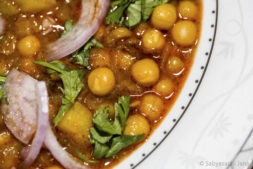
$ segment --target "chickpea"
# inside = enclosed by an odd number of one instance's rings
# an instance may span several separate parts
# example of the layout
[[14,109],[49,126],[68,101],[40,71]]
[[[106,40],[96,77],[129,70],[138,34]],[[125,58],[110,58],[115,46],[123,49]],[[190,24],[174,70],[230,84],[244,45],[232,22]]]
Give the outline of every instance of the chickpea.
[[159,93],[159,94],[163,96],[167,96],[171,95],[174,91],[174,84],[171,79],[167,78],[165,79],[163,79],[158,82],[154,87],[154,90]]
[[141,103],[139,109],[140,113],[147,117],[150,121],[153,121],[158,120],[162,113],[164,109],[163,100],[158,96],[154,94],[147,94],[142,97]]
[[118,28],[112,31],[112,35],[115,39],[119,39],[131,37],[132,36],[132,32],[128,29],[124,27],[119,27],[121,28]]
[[49,167],[45,168],[47,169],[64,169],[62,167],[58,166],[51,166]]
[[176,23],[172,30],[172,36],[176,43],[183,46],[187,46],[194,45],[195,41],[196,41],[197,29],[196,24],[191,21],[180,21]]
[[147,30],[144,34],[142,39],[142,43],[144,48],[145,49],[149,52],[162,50],[165,45],[166,41],[162,33],[159,31],[155,29],[149,29],[151,30]]
[[88,79],[88,86],[92,93],[99,96],[103,96],[108,94],[112,91],[115,86],[115,78],[114,74],[110,69],[103,67],[102,68],[98,68],[94,70],[89,74]]
[[159,79],[160,73],[159,68],[156,62],[151,59],[143,59],[139,61],[138,61],[133,65],[131,70],[131,74],[136,82],[141,85],[144,86],[150,86],[155,84]]
[[29,35],[25,37],[18,42],[18,49],[21,54],[21,55],[30,57],[31,56],[35,55],[40,49],[40,42],[38,38],[36,36],[32,35]]
[[194,2],[190,1],[181,1],[179,4],[178,10],[180,15],[181,15],[182,18],[189,19],[195,19],[197,15],[198,10],[196,4]]
[[175,6],[171,4],[164,4],[157,6],[153,11],[151,18],[151,22],[154,27],[158,29],[167,30],[171,28],[173,26],[177,19],[177,11]]
[[145,134],[146,137],[148,135],[150,131],[150,127],[149,123],[147,119],[141,115],[137,114],[135,114],[130,116],[129,116],[126,122],[126,126],[123,133],[125,134],[123,135],[136,135]]
[[107,105],[109,108],[109,116],[110,118],[114,118],[114,115],[115,113],[113,104],[109,102],[105,102],[101,104],[98,106],[103,108],[104,109]]
[[92,68],[105,67],[110,67],[111,63],[111,57],[109,51],[105,49],[96,48],[92,48],[90,54],[89,63]]
[[173,74],[177,74],[181,72],[184,68],[184,64],[183,61],[178,57],[174,56],[169,58],[166,66],[168,71]]
[[142,23],[135,27],[137,28],[134,29],[134,33],[137,35],[135,36],[142,37],[147,30],[151,28],[150,27],[148,23],[144,22]]
[[115,52],[114,55],[114,63],[118,69],[125,70],[129,70],[132,65],[135,61],[135,57],[131,56],[129,53],[119,50]]

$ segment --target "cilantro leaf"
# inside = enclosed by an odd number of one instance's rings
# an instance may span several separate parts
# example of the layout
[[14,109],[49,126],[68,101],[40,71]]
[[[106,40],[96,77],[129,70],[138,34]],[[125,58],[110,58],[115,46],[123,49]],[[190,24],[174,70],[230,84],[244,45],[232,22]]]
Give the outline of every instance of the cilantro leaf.
[[80,70],[70,70],[64,65],[61,62],[57,61],[49,63],[47,62],[39,61],[35,61],[34,63],[42,66],[47,67],[47,72],[50,73],[59,73],[59,77],[60,77],[63,83],[63,90],[61,87],[61,90],[64,95],[62,99],[62,104],[58,112],[53,121],[56,127],[63,118],[65,114],[72,106],[73,105],[76,98],[80,92],[84,85],[82,82],[82,79],[85,72]]
[[103,158],[108,152],[110,148],[109,147],[108,145],[99,143],[100,142],[95,142],[95,147],[93,151],[92,156],[99,159]]
[[109,117],[109,107],[107,107],[103,110],[102,108],[99,108],[96,112],[93,117],[93,122],[96,128],[100,131],[104,132],[108,134],[114,135],[115,134],[121,134],[122,129],[120,124],[118,120],[116,118],[114,122],[110,121],[108,115]]
[[117,24],[124,25],[128,27],[132,27],[138,25],[141,21],[145,21],[149,19],[151,15],[154,8],[159,5],[169,2],[169,0],[117,0],[112,2],[111,8],[106,18],[106,24]]
[[91,142],[95,143],[93,142],[96,141],[102,144],[106,144],[105,143],[109,142],[109,141],[112,137],[112,135],[102,135],[98,132],[96,130],[93,126],[91,129],[90,127],[91,138]]
[[144,138],[145,134],[140,135],[132,136],[124,135],[115,137],[112,139],[112,143],[110,148],[108,152],[106,153],[105,157],[108,158],[115,156],[118,152],[127,147],[130,145],[131,145],[137,142],[143,138]]
[[142,0],[142,17],[144,21],[148,20],[152,13],[153,9],[157,6],[162,4],[167,3],[170,1],[168,0]]
[[72,58],[76,63],[77,64],[81,65],[85,67],[88,67],[89,65],[89,61],[90,49],[93,47],[103,48],[104,46],[98,41],[94,38],[91,38],[84,46],[81,50],[74,52],[71,57],[72,57]]
[[141,0],[138,0],[134,3],[130,4],[128,8],[127,9],[127,16],[126,25],[127,27],[131,27],[135,26],[141,22],[142,17],[141,12],[142,8],[141,4]]
[[109,12],[106,18],[106,24],[110,24],[119,23],[123,20],[122,19],[124,12],[128,7],[131,3],[132,2],[136,1],[134,0],[117,0],[113,2],[112,2],[110,11]]
[[81,153],[80,151],[76,150],[76,152],[78,156],[81,160],[90,164],[94,164],[93,165],[98,163],[98,161],[93,160],[89,160],[86,156],[86,155]]
[[90,142],[95,146],[94,148],[92,156],[99,159],[104,158],[109,158],[113,157],[120,151],[126,147],[137,142],[146,136],[145,135],[145,134],[133,136],[122,135],[125,125],[130,109],[130,99],[132,99],[128,96],[123,96],[118,99],[118,102],[114,104],[115,114],[114,121],[113,121],[108,118],[109,114],[109,106],[105,107],[105,109],[99,108],[94,115],[93,118],[94,127],[90,128],[90,135],[91,133]]
[[64,30],[61,35],[62,36],[64,36],[71,31],[73,31],[71,30],[75,27],[74,26],[71,20],[67,20],[65,23]]
[[4,76],[0,76],[0,100],[2,98],[4,94],[4,90],[2,88],[4,83],[6,79],[6,77]]
[[131,98],[126,96],[123,96],[118,99],[118,103],[115,103],[114,107],[115,111],[115,118],[118,119],[121,125],[122,130],[122,132],[125,127],[125,123],[127,119],[130,109],[130,102]]

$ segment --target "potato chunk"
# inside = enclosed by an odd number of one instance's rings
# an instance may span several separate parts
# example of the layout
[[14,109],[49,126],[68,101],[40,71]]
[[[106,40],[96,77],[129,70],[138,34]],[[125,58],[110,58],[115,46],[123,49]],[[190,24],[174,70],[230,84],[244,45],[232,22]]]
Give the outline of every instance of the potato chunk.
[[59,123],[58,128],[63,132],[76,143],[86,143],[86,145],[89,141],[88,138],[89,134],[89,130],[92,126],[92,115],[91,113],[85,106],[78,102],[76,102],[73,106],[65,115],[62,121]]
[[15,0],[18,5],[20,6],[22,11],[27,12],[40,12],[40,11],[49,9],[55,6],[56,4],[56,0]]

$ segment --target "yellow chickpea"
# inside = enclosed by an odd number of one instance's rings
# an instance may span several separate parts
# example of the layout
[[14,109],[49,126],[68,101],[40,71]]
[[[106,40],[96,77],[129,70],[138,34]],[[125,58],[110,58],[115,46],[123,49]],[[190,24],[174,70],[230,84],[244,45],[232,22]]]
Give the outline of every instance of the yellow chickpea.
[[167,96],[171,95],[174,91],[174,84],[172,80],[168,78],[164,79],[162,79],[154,86],[154,90],[159,93],[159,94],[163,96]]
[[126,122],[126,126],[123,133],[125,134],[123,135],[136,135],[145,134],[146,137],[148,135],[150,131],[150,127],[149,123],[147,119],[141,115],[137,114],[135,114],[130,116],[129,116]]
[[119,69],[124,70],[129,70],[132,65],[135,61],[135,57],[131,56],[129,53],[119,50],[115,52],[114,53],[114,58],[113,56],[115,66]]
[[176,74],[181,72],[184,68],[184,64],[183,61],[178,57],[174,56],[169,58],[166,66],[168,71],[173,74]]
[[150,121],[154,121],[159,119],[161,115],[164,110],[164,106],[163,101],[160,97],[154,94],[147,94],[143,96],[139,108],[140,113],[147,117]]
[[51,166],[49,167],[45,168],[47,169],[64,169],[62,167],[58,166]]
[[155,84],[159,79],[160,73],[159,68],[156,62],[151,59],[143,59],[139,61],[138,61],[132,66],[131,73],[132,76],[137,83],[143,86],[151,86]]
[[109,108],[109,116],[110,118],[114,118],[114,115],[115,113],[113,104],[109,102],[105,102],[101,104],[98,106],[103,108],[104,109],[107,105]]
[[165,45],[166,41],[162,33],[158,30],[154,29],[149,29],[151,30],[147,30],[144,34],[142,39],[142,43],[145,50],[147,50],[149,52],[155,51],[159,51],[162,50]]
[[39,40],[36,36],[32,35],[29,35],[25,37],[18,42],[18,49],[21,55],[29,57],[35,55],[40,49],[41,45]]
[[177,11],[175,6],[171,4],[163,4],[158,6],[153,10],[153,12],[151,18],[151,22],[154,27],[158,29],[164,30],[168,30],[169,29],[173,26],[177,19]]
[[185,46],[187,46],[194,45],[194,44],[196,40],[197,33],[197,29],[196,24],[191,21],[180,21],[176,23],[172,30],[172,36],[175,42],[180,45]]
[[111,63],[111,56],[108,50],[104,49],[96,48],[92,48],[90,54],[89,63],[92,68],[105,67],[110,67]]
[[191,1],[181,1],[179,4],[178,10],[181,17],[185,19],[195,19],[197,15],[198,11],[198,9],[195,3]]
[[114,74],[110,69],[103,67],[102,68],[98,68],[94,70],[89,74],[88,79],[88,86],[92,93],[99,96],[103,96],[108,94],[114,89],[115,85],[115,78]]
[[119,39],[131,37],[132,36],[132,32],[128,29],[124,27],[119,27],[121,28],[118,28],[112,31],[112,35],[115,39]]

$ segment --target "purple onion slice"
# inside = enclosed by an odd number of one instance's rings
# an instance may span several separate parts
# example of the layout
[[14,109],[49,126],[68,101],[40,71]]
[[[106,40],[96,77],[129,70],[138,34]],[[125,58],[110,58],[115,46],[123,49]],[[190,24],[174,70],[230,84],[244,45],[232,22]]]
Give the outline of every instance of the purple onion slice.
[[4,19],[0,16],[0,36],[4,31],[5,23]]
[[48,58],[45,60],[49,62],[59,59],[60,59],[74,52],[80,48],[95,34],[107,13],[108,7],[109,9],[110,0],[82,0],[82,4],[81,15],[78,22],[77,23],[71,32],[52,43],[47,46],[47,54]]
[[34,138],[32,142],[31,146],[27,146],[24,150],[22,156],[24,158],[23,165],[26,168],[32,164],[37,157],[40,152],[42,146],[44,142],[45,137],[47,128],[48,128],[49,114],[48,94],[47,93],[46,83],[44,82],[38,82],[36,86],[37,106],[37,130]]
[[26,73],[20,72],[15,69],[12,69],[7,76],[3,89],[5,92],[4,99],[2,99],[2,113],[5,124],[15,137],[23,143],[28,144],[32,139],[37,128],[37,114],[36,116],[37,108],[36,89],[36,85],[38,81],[34,79]]
[[84,165],[75,160],[73,156],[66,151],[64,149],[59,143],[52,130],[51,127],[48,127],[47,130],[45,140],[44,142],[46,146],[49,150],[53,156],[61,165],[67,169],[87,169],[89,168]]

